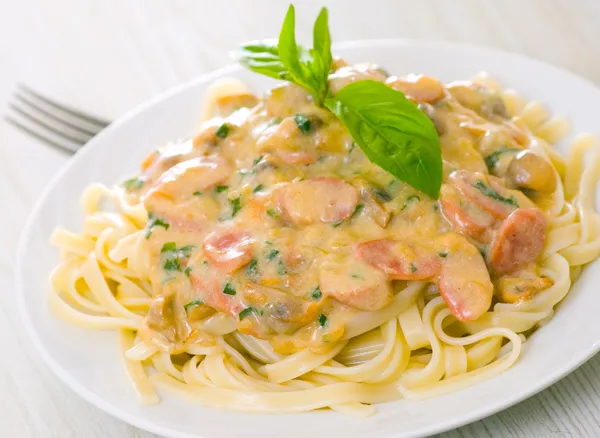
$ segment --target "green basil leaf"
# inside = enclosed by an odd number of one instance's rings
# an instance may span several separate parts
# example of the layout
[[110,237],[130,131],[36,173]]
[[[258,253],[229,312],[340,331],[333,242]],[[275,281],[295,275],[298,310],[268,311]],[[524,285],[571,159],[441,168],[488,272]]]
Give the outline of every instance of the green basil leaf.
[[432,121],[400,92],[393,89],[380,82],[369,80],[362,80],[350,84],[343,88],[333,97],[326,99],[325,104],[342,122],[347,128],[355,141],[371,161],[401,180],[435,199],[438,198],[442,180],[442,155],[438,136]]
[[311,88],[304,79],[304,73],[300,61],[300,50],[306,57],[306,51],[298,48],[295,37],[295,10],[294,5],[290,4],[282,25],[279,37],[278,46],[278,51],[280,59],[283,64],[288,70],[294,82],[311,91]]
[[328,10],[323,6],[314,24],[313,31],[313,58],[318,59],[320,64],[319,68],[320,82],[322,84],[321,97],[324,100],[327,94],[328,78],[333,60],[331,49],[331,39],[328,21]]
[[276,40],[262,40],[246,43],[240,47],[234,56],[244,67],[255,72],[277,79],[287,80],[291,80],[290,74],[280,59]]
[[[279,38],[278,49],[280,60],[287,69],[291,77],[291,81],[301,86],[311,93],[317,104],[321,105],[327,92],[327,77],[323,75],[324,63],[315,49],[309,51],[302,47],[297,45],[295,37],[295,11],[294,6],[290,4],[283,23]],[[327,20],[325,14],[325,25]],[[321,30],[322,23],[319,28]]]

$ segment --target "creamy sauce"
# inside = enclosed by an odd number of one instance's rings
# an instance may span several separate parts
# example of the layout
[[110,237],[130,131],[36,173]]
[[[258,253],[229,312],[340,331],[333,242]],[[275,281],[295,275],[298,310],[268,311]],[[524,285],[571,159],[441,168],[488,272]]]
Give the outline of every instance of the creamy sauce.
[[538,275],[536,264],[546,238],[546,219],[539,207],[556,187],[555,172],[545,158],[528,151],[529,137],[507,119],[501,99],[492,91],[471,83],[442,84],[433,78],[414,76],[403,78],[389,77],[375,66],[341,67],[329,78],[334,91],[357,79],[376,79],[404,92],[433,120],[440,136],[444,165],[444,183],[439,201],[434,201],[370,162],[340,123],[331,113],[312,104],[309,95],[293,84],[273,89],[263,100],[245,93],[225,99],[220,116],[205,123],[199,135],[187,141],[167,146],[145,159],[140,176],[141,187],[130,190],[130,196],[142,200],[149,213],[146,242],[152,267],[150,275],[155,298],[139,334],[144,341],[174,352],[205,339],[199,323],[217,311],[234,317],[239,331],[270,341],[277,352],[288,354],[309,347],[317,352],[343,337],[347,322],[359,312],[379,310],[392,301],[395,281],[426,280],[439,290],[457,319],[474,320],[489,309],[495,289],[496,299],[512,303],[530,298],[553,282]]

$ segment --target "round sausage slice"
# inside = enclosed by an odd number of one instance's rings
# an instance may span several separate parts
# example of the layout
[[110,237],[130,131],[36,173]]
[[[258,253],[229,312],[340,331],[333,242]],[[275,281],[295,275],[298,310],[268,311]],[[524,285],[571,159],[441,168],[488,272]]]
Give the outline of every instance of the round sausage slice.
[[391,284],[386,275],[377,269],[352,257],[330,255],[319,265],[319,283],[322,293],[332,297],[345,304],[358,309],[373,311],[384,307],[393,299]]
[[496,274],[500,275],[514,271],[536,260],[542,252],[545,243],[547,228],[547,220],[539,208],[520,208],[507,217],[498,231],[491,245],[488,258],[489,263]]
[[358,244],[355,251],[358,258],[363,261],[379,269],[384,272],[393,279],[404,280],[421,280],[433,277],[439,273],[440,267],[439,258],[436,253],[415,243],[405,243],[398,241],[386,239],[365,242]]
[[477,172],[471,172],[464,170],[460,170],[452,173],[449,177],[450,180],[461,193],[482,208],[500,219],[504,219],[516,209],[520,207],[519,201],[510,190],[503,187],[496,183],[490,182],[484,174]]
[[147,209],[151,211],[156,198],[165,198],[171,200],[188,197],[195,192],[210,189],[225,181],[231,173],[232,169],[223,158],[216,156],[204,156],[187,160],[179,163],[170,168],[159,177],[145,196],[144,203]]
[[322,222],[328,223],[341,221],[350,217],[354,211],[359,201],[359,195],[357,189],[339,178],[321,177],[290,183],[276,190],[275,197],[279,210],[285,219],[296,226]]
[[441,188],[440,199],[441,210],[444,216],[451,224],[454,230],[470,237],[482,243],[488,243],[490,239],[489,234],[489,230],[494,226],[496,219],[489,213],[481,209],[471,200],[464,197],[452,186],[445,184]]
[[484,260],[478,249],[465,238],[455,233],[450,233],[440,238],[443,257],[441,259],[441,269],[438,281],[438,287],[441,294],[453,315],[461,321],[473,321],[482,316],[490,307],[493,294],[493,286]]
[[219,230],[208,235],[205,240],[203,246],[206,257],[219,268],[228,273],[233,272],[250,262],[253,257],[253,253],[254,239],[247,233],[243,231]]

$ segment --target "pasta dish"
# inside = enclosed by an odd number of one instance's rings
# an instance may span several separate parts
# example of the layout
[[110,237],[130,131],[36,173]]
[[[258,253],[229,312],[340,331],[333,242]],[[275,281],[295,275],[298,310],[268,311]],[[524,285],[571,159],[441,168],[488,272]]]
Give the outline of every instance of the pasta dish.
[[[62,261],[51,276],[50,306],[63,320],[89,329],[118,329],[125,366],[142,403],[158,402],[157,390],[172,393],[208,407],[253,412],[298,412],[326,408],[357,416],[373,415],[376,404],[401,398],[420,399],[464,388],[503,372],[518,360],[523,342],[547,322],[585,265],[600,255],[600,218],[594,209],[595,188],[600,168],[600,156],[593,136],[579,136],[564,159],[551,146],[569,132],[566,120],[551,117],[540,103],[526,101],[512,90],[503,90],[486,74],[446,84],[424,75],[393,76],[373,64],[350,65],[337,57],[325,71],[324,105],[307,86],[289,81],[258,97],[237,80],[223,80],[210,87],[205,104],[206,119],[195,137],[163,146],[147,155],[137,176],[111,188],[96,183],[83,192],[84,226],[79,234],[57,228],[51,239],[60,249]],[[416,128],[402,128],[407,138],[402,154],[374,140],[375,135],[352,124],[353,113],[375,126],[367,110],[353,111],[349,94],[361,84],[400,95]],[[432,144],[427,155],[418,148]],[[414,149],[415,161],[407,160]]]

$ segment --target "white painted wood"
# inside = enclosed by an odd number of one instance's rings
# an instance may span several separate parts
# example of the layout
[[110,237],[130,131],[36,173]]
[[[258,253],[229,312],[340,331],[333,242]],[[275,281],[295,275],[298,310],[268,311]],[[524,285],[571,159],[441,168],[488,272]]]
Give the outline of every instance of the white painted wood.
[[[22,81],[53,97],[112,119],[159,92],[229,62],[227,53],[240,41],[276,35],[288,2],[275,0],[61,0],[0,0],[0,112],[4,112],[7,100],[15,80]],[[600,0],[419,0],[320,0],[296,0],[300,38],[308,36],[310,23],[323,3],[330,8],[334,40],[386,37],[450,40],[490,45],[530,55],[573,71],[600,84]],[[13,281],[14,255],[22,225],[42,189],[68,157],[34,142],[0,121],[0,317],[0,437],[25,437],[148,438],[154,436],[136,429],[108,416],[80,399],[49,373],[23,333],[15,310]],[[440,436],[447,438],[488,437],[600,437],[600,355],[572,374],[535,397],[490,418]],[[32,272],[35,276],[35,254],[31,254]]]

